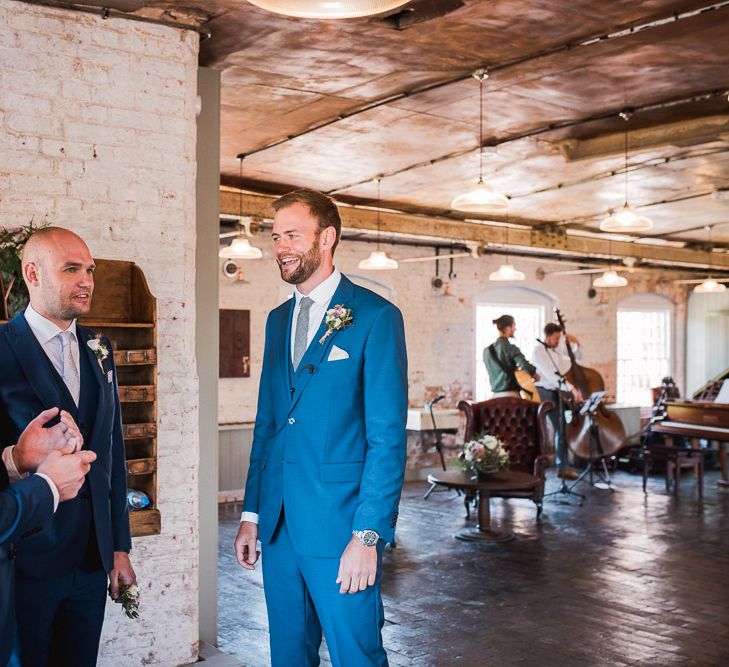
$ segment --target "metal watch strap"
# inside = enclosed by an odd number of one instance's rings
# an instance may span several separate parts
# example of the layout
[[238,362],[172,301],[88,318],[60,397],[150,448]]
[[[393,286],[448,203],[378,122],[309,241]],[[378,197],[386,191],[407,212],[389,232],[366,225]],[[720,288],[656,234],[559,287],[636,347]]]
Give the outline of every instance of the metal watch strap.
[[379,535],[376,531],[369,529],[365,530],[352,530],[352,535],[359,539],[364,546],[371,547],[375,546],[379,540]]

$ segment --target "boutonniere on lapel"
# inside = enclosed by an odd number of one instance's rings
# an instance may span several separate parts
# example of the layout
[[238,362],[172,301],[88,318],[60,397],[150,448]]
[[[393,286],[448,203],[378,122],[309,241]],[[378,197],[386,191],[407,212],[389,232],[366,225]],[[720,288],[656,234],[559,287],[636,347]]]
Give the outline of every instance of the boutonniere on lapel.
[[327,338],[334,332],[347,327],[353,325],[353,317],[352,310],[340,304],[326,311],[325,318],[325,323],[328,328],[325,334],[318,342],[323,345]]
[[101,334],[97,334],[95,337],[88,340],[87,344],[94,354],[99,364],[102,375],[104,374],[103,362],[109,355],[109,349],[102,339]]

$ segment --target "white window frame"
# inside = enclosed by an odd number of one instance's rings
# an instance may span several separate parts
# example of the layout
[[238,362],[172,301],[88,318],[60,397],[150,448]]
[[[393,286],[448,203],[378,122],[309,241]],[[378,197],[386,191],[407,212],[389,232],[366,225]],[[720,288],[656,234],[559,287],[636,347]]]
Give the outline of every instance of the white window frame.
[[[529,360],[536,344],[535,337],[542,337],[545,321],[552,321],[552,313],[557,301],[552,295],[527,287],[511,286],[491,288],[478,295],[474,305],[474,386],[473,390],[474,400],[479,401],[485,400],[491,396],[490,384],[483,360],[483,349],[497,338],[498,332],[491,320],[496,318],[479,318],[480,311],[485,307],[494,307],[499,311],[497,316],[508,313],[516,318],[517,334],[514,342]],[[520,335],[520,325],[517,308],[541,308],[537,332],[532,332],[525,338]]]
[[[659,386],[664,376],[672,376],[675,360],[675,338],[674,323],[675,305],[669,298],[653,293],[632,295],[618,303],[616,314],[616,397],[618,404],[643,407],[652,405],[651,387]],[[658,355],[648,355],[641,351],[627,356],[621,342],[621,313],[629,313],[640,314],[645,322],[647,316],[658,313],[665,317],[665,332],[666,338],[661,344],[650,337],[646,344],[650,347],[662,346],[665,353],[662,364]],[[625,387],[626,377],[641,377],[642,388]],[[637,334],[641,333],[640,322],[634,322],[626,340],[635,340]],[[633,369],[643,369],[644,373],[622,371],[622,366],[630,364]]]

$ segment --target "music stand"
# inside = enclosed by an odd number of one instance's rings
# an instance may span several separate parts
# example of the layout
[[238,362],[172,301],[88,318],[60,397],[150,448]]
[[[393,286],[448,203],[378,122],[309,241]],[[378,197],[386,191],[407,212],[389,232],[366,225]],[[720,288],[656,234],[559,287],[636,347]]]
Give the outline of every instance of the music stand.
[[[606,391],[596,391],[591,394],[580,409],[579,414],[587,417],[590,421],[589,429],[590,437],[590,459],[587,466],[579,476],[569,488],[572,489],[585,479],[589,474],[589,481],[590,485],[600,489],[614,491],[605,460],[604,451],[600,439],[599,429],[594,417],[595,413],[599,408],[605,396]],[[595,470],[595,462],[599,459],[602,471]],[[598,482],[593,482],[594,474],[599,478]],[[596,452],[597,456],[593,456]]]

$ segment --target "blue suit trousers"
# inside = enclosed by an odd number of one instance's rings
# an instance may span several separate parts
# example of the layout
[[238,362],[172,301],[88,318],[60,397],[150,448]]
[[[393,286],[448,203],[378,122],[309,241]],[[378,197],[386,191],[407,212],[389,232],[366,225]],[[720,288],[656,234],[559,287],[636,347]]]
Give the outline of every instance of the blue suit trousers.
[[382,541],[378,547],[378,575],[374,585],[354,594],[341,594],[336,582],[341,558],[303,556],[293,549],[283,512],[272,541],[262,545],[262,567],[269,622],[272,667],[316,667],[320,664],[319,651],[323,631],[334,667],[387,667],[388,663],[381,636],[384,618],[380,587],[382,572]]

